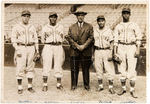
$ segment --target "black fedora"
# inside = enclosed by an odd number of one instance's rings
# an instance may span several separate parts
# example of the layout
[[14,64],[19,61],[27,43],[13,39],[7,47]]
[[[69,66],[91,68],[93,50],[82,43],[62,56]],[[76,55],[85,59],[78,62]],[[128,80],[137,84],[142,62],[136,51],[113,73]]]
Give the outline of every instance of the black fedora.
[[77,16],[80,14],[86,15],[87,13],[88,12],[78,11],[74,13],[73,14]]

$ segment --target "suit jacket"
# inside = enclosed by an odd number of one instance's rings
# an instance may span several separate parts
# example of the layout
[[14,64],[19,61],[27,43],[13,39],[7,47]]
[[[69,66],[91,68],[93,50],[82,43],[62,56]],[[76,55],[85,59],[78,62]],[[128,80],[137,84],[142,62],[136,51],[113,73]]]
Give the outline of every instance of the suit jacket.
[[[79,28],[78,23],[78,22],[69,27],[68,35],[69,39],[66,39],[69,41],[70,47],[70,56],[79,56],[77,55],[81,54],[85,56],[92,56],[93,40],[94,40],[93,35],[93,29],[92,25],[88,24],[89,23],[84,22],[82,28]],[[79,51],[74,44],[76,43],[80,45],[85,45],[85,47],[83,51]]]

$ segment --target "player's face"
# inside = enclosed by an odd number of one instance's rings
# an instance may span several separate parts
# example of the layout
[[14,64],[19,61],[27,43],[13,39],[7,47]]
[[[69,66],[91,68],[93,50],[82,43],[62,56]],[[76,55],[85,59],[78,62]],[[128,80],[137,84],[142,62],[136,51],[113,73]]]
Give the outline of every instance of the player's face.
[[103,28],[105,25],[105,20],[103,19],[99,19],[97,22],[100,28]]
[[122,15],[123,19],[128,21],[130,17],[130,13],[128,12],[123,12]]
[[77,17],[78,22],[81,23],[85,20],[84,19],[85,15],[83,14],[78,14]]
[[22,21],[24,24],[28,24],[29,23],[30,15],[23,15],[22,17]]
[[57,18],[56,16],[50,16],[49,19],[51,24],[56,24]]

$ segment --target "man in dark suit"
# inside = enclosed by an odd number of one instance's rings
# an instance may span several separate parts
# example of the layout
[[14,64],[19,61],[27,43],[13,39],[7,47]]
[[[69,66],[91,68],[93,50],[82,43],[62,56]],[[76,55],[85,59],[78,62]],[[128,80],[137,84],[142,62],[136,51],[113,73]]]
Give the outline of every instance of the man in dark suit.
[[71,90],[75,90],[77,87],[78,80],[79,68],[80,63],[81,63],[82,71],[83,75],[84,87],[87,91],[88,90],[90,89],[89,82],[89,69],[92,62],[91,60],[93,44],[93,26],[88,23],[84,22],[84,18],[87,13],[86,12],[79,11],[74,13],[74,15],[76,15],[78,22],[74,24],[71,26],[70,26],[68,34],[66,37],[66,38],[69,42],[70,46],[70,58],[71,76]]

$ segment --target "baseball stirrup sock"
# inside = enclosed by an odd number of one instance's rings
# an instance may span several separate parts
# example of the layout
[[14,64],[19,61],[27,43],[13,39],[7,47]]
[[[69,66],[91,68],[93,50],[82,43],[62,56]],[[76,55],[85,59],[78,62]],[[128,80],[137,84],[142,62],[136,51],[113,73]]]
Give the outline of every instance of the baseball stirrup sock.
[[103,84],[99,84],[99,87],[102,88],[103,88]]
[[62,83],[57,83],[56,87],[57,86],[58,88],[61,84]]
[[123,90],[126,90],[126,86],[122,86]]
[[134,87],[130,87],[130,92],[134,91]]
[[32,84],[28,84],[28,88],[32,88]]
[[109,85],[109,89],[113,88],[113,85]]
[[43,86],[48,86],[48,84],[47,83],[43,83]]
[[18,85],[18,89],[20,90],[23,89],[22,85]]

